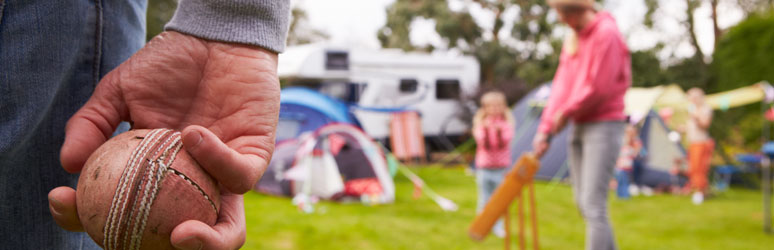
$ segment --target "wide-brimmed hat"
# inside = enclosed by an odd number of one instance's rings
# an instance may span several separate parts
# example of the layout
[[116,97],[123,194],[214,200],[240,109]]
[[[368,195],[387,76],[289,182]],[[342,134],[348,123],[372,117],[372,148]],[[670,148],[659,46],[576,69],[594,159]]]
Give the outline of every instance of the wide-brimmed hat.
[[594,0],[547,0],[548,4],[553,7],[566,6],[577,6],[582,7],[593,8],[594,4]]

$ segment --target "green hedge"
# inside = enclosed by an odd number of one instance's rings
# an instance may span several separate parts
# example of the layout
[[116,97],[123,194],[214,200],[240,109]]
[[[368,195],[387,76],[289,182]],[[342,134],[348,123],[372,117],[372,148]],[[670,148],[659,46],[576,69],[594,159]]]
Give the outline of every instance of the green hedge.
[[754,14],[731,29],[721,40],[716,51],[713,56],[713,62],[712,66],[716,81],[715,88],[713,92],[732,89],[752,84],[764,80],[774,83],[774,10],[760,14]]

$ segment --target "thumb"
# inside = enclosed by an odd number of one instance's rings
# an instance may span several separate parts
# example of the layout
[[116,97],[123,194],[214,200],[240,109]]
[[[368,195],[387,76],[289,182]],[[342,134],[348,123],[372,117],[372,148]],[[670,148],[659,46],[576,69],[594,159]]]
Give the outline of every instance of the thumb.
[[94,151],[108,139],[120,122],[122,117],[126,112],[123,106],[123,99],[118,90],[114,81],[110,73],[97,86],[93,94],[86,104],[71,117],[66,126],[65,131],[65,140],[60,152],[60,161],[64,169],[71,173],[75,173],[79,172],[92,152]]
[[210,226],[198,220],[190,220],[182,223],[174,228],[171,234],[170,239],[171,243],[178,249],[238,249],[244,244],[246,236],[246,226],[243,196],[224,192],[221,197],[222,198],[221,209],[218,220],[214,226]]
[[77,213],[76,204],[76,191],[69,187],[64,186],[62,187],[58,187],[49,192],[48,196],[50,213],[57,224],[65,230],[78,232],[79,231],[84,231]]

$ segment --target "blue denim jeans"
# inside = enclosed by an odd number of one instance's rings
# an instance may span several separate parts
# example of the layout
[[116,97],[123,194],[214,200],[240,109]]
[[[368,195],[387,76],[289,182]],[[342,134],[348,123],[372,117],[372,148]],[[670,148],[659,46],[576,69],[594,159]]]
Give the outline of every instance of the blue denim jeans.
[[[476,171],[476,181],[478,189],[477,211],[482,211],[491,196],[497,188],[501,183],[507,172],[508,168],[497,168],[493,169],[481,168],[477,168]],[[502,219],[499,219],[495,225],[493,226],[493,230],[504,227],[504,223]]]
[[0,245],[2,249],[94,249],[98,248],[85,233],[72,233],[59,228],[52,219],[48,208],[47,193],[58,185],[75,187],[78,176],[64,171],[59,162],[59,150],[64,139],[64,127],[69,117],[81,107],[90,96],[99,79],[126,59],[144,45],[146,0],[81,0],[61,1],[39,0],[0,0]]
[[615,178],[617,182],[616,193],[616,194],[619,199],[629,199],[631,196],[629,192],[629,188],[630,182],[629,178],[630,172],[625,170],[617,169],[615,171]]

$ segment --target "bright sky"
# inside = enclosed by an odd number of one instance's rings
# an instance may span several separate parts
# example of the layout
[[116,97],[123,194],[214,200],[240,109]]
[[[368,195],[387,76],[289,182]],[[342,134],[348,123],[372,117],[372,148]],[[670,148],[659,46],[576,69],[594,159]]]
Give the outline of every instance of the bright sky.
[[[386,20],[385,8],[395,0],[293,0],[294,3],[307,11],[312,26],[329,34],[333,44],[358,47],[379,48],[380,46],[376,36],[377,30],[385,24]],[[655,31],[647,29],[641,25],[646,9],[643,0],[606,0],[605,9],[613,13],[632,50],[648,49],[660,41],[664,41],[670,44],[660,57],[667,58],[672,54],[681,57],[693,55],[693,50],[689,43],[689,36],[681,23],[685,18],[685,1],[660,0],[663,7],[655,14]],[[709,5],[705,4],[699,8],[695,14],[700,45],[707,54],[711,53],[714,41]],[[441,39],[434,31],[435,23],[426,19],[413,22],[410,37],[413,43],[419,45],[428,44],[441,45]],[[721,0],[719,7],[719,23],[722,28],[730,27],[742,20],[743,12],[737,8],[732,0]],[[467,5],[465,0],[449,0],[453,9],[470,8],[472,14],[482,27],[491,28],[492,13],[475,7],[475,3]],[[505,17],[516,17],[517,11],[513,9],[505,12]],[[510,29],[507,22],[501,37],[507,36]]]

